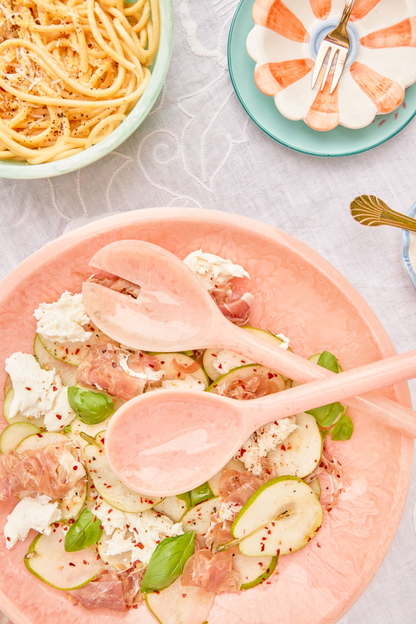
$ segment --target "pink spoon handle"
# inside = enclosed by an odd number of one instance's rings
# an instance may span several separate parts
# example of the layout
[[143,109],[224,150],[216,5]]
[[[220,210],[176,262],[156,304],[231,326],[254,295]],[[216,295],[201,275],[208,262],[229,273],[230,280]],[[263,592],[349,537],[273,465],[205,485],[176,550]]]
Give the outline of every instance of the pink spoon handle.
[[[217,323],[215,332],[210,339],[212,344],[220,348],[226,348],[241,354],[255,362],[260,363],[289,377],[300,383],[304,383],[337,376],[336,374],[295,354],[283,349],[274,347],[269,343],[231,324],[225,320]],[[409,427],[416,418],[416,412],[394,401],[383,396],[369,394],[370,388],[364,388],[365,396],[359,396],[347,395],[344,401],[348,406],[402,431],[406,432],[406,423]],[[392,380],[385,385],[397,383]],[[396,424],[403,422],[404,426]]]
[[[274,420],[278,419],[338,401],[342,401],[356,394],[378,389],[416,377],[416,350],[405,354],[395,356],[332,376],[332,377],[295,387],[286,391],[264,397],[255,402],[243,402],[239,405],[247,414],[247,426],[254,430]],[[386,424],[416,438],[416,418],[409,419],[407,415],[403,417],[397,414],[393,414],[383,420]]]

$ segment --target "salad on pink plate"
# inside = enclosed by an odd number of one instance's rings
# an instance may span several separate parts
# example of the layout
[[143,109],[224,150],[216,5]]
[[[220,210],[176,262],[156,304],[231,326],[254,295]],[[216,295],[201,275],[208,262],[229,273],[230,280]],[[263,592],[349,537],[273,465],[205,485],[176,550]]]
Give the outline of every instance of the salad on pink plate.
[[[238,400],[250,400],[289,389],[295,382],[234,352],[214,348],[177,353],[146,353],[115,342],[92,325],[80,294],[64,291],[56,302],[39,302],[33,313],[38,323],[32,353],[11,352],[4,363],[7,375],[3,413],[8,424],[0,437],[0,501],[18,500],[3,528],[7,549],[28,538],[31,529],[39,533],[28,545],[23,564],[39,581],[66,592],[70,601],[87,609],[103,608],[123,612],[145,606],[161,624],[201,624],[207,621],[216,595],[225,592],[244,592],[263,583],[270,584],[278,569],[279,558],[294,553],[314,539],[324,520],[323,510],[332,511],[343,489],[342,465],[328,450],[326,439],[349,441],[354,429],[346,407],[338,402],[267,425],[256,431],[216,476],[190,491],[162,499],[142,495],[119,481],[106,460],[105,445],[106,427],[119,407],[139,394],[177,388],[217,393]],[[250,326],[251,293],[235,294],[235,283],[249,284],[250,275],[241,265],[198,249],[184,259],[229,320],[280,348],[290,349],[290,338],[278,332],[278,328],[257,328]],[[98,273],[88,278],[136,299],[139,287],[125,280]],[[334,373],[342,370],[334,354],[324,351],[309,358]]]

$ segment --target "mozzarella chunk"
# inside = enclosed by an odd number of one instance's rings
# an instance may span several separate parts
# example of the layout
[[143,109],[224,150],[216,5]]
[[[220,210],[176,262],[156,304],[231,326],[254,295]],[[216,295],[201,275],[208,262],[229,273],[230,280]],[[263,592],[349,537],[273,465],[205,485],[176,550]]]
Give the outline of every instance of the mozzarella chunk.
[[70,423],[74,419],[75,415],[70,405],[68,400],[67,387],[63,386],[60,379],[57,375],[55,378],[55,385],[58,379],[61,386],[56,394],[55,400],[51,409],[44,415],[44,423],[47,430],[57,432],[61,430]]
[[26,497],[17,504],[12,513],[7,516],[7,522],[4,528],[4,533],[6,540],[6,545],[8,549],[12,548],[19,540],[24,540],[28,535],[30,530],[33,529],[45,535],[49,535],[51,531],[51,525],[61,519],[61,512],[58,508],[58,502],[51,503],[51,498],[45,495],[37,494],[37,497]]
[[151,510],[140,513],[126,513],[113,509],[105,501],[101,501],[91,510],[101,521],[105,533],[110,539],[105,541],[105,556],[115,556],[129,552],[131,563],[138,561],[147,564],[158,544],[167,537],[184,534],[181,523],[174,524],[167,516]]
[[254,432],[243,445],[236,457],[238,459],[244,463],[246,469],[256,475],[260,475],[262,471],[262,464],[261,460],[267,456],[268,452],[275,449],[286,440],[289,435],[298,428],[294,416],[272,422]]
[[67,393],[67,388],[63,386],[61,378],[53,369],[49,371],[42,369],[33,355],[16,352],[7,359],[5,368],[11,379],[14,393],[13,400],[10,407],[10,417],[14,417],[20,414],[30,419],[34,419],[44,416],[46,430],[51,431],[60,431],[74,419],[75,415],[69,404]]
[[37,320],[37,332],[43,337],[60,343],[69,342],[85,342],[92,336],[92,332],[86,331],[82,328],[90,322],[83,303],[81,293],[73,295],[67,291],[62,294],[58,301],[51,303],[41,303],[34,313],[34,315]]
[[249,274],[245,270],[242,266],[234,264],[232,261],[210,253],[203,253],[201,249],[189,254],[183,261],[198,278],[207,291],[211,291],[215,288],[219,288],[235,277],[245,277],[250,278]]
[[55,394],[53,387],[55,376],[55,370],[46,371],[41,368],[33,355],[17,352],[6,359],[5,366],[6,371],[10,376],[14,392],[14,397],[10,409],[10,417],[14,417],[19,414],[33,418],[37,418],[43,415],[52,408],[55,398]]
[[125,531],[126,529],[127,519],[125,513],[112,507],[100,497],[96,505],[92,510],[92,513],[96,515],[100,520],[106,534],[110,536],[118,529]]
[[72,474],[72,471],[77,471],[77,476],[80,478],[86,475],[85,467],[78,461],[74,457],[69,451],[65,450],[60,460],[60,465],[65,468],[66,471],[70,474]]

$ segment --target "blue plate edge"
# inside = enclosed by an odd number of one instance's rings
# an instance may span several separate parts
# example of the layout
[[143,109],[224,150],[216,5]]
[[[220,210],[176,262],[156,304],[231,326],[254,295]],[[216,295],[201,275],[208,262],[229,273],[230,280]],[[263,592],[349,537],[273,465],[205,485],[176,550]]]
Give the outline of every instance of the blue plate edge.
[[[416,273],[411,264],[410,259],[409,253],[410,243],[410,232],[407,230],[403,230],[402,239],[402,264],[404,269],[407,274],[414,289],[416,292]],[[407,213],[408,217],[415,218],[416,214],[416,201],[411,207]]]

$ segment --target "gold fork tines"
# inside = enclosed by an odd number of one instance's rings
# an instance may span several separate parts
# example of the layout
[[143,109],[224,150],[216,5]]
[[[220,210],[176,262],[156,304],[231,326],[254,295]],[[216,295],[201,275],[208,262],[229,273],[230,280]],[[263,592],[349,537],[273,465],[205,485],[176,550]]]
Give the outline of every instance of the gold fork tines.
[[406,216],[391,209],[385,202],[373,195],[362,195],[354,199],[351,205],[351,214],[356,221],[363,225],[371,227],[376,227],[385,225],[416,232],[416,220]]

